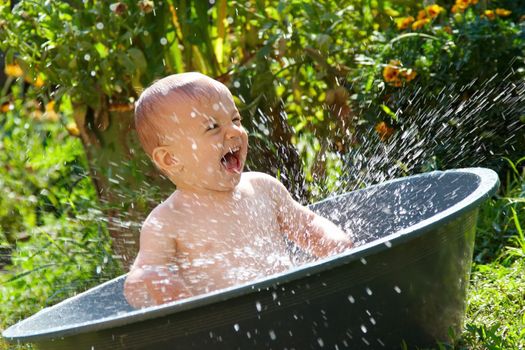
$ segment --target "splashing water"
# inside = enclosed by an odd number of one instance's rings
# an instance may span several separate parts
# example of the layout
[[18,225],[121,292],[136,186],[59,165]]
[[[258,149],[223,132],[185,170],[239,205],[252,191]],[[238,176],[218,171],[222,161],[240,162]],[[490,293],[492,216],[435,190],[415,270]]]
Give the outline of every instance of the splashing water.
[[444,86],[438,95],[433,98],[437,103],[431,106],[426,99],[422,88],[409,95],[400,94],[398,104],[407,108],[395,112],[401,124],[398,131],[386,142],[379,142],[373,130],[361,135],[350,135],[348,141],[357,136],[360,146],[341,156],[343,167],[342,175],[340,179],[341,185],[334,194],[339,194],[405,175],[441,168],[453,168],[494,165],[506,155],[498,143],[505,144],[505,149],[514,149],[524,142],[517,137],[523,133],[525,125],[519,118],[525,114],[525,83],[505,83],[505,76],[498,85],[494,86],[495,77],[484,83],[481,88],[466,95],[469,86],[464,86],[459,89],[455,84]]

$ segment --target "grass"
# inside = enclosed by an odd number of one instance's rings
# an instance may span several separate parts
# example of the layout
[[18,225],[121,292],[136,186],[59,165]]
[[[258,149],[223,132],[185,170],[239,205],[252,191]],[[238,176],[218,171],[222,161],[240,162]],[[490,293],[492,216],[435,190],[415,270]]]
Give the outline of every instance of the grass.
[[507,159],[510,169],[497,196],[489,200],[481,207],[474,256],[464,333],[457,349],[525,349],[525,239],[524,235],[525,221],[525,167],[519,170],[518,166],[525,161],[525,156],[514,163]]
[[497,262],[485,265],[475,264],[471,280],[465,329],[462,342],[467,345],[468,349],[525,349],[525,258],[517,259],[509,266],[503,266]]

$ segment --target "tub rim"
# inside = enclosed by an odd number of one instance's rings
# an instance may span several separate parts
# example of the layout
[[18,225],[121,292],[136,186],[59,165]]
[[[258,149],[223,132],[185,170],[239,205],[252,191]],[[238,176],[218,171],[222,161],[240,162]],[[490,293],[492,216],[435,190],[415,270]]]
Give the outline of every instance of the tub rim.
[[[358,192],[372,189],[378,187],[421,177],[435,176],[440,177],[450,173],[468,173],[478,176],[479,182],[476,189],[467,196],[450,207],[432,216],[406,228],[359,246],[348,251],[302,265],[291,270],[259,279],[255,281],[222,289],[157,306],[148,307],[87,322],[70,324],[66,326],[50,328],[39,332],[18,332],[19,328],[50,311],[72,302],[88,293],[93,293],[109,284],[126,277],[127,273],[100,284],[54,305],[43,309],[23,320],[11,326],[2,332],[2,337],[9,341],[34,342],[87,333],[124,326],[130,324],[157,318],[225,301],[237,297],[273,287],[316,274],[376,254],[381,251],[410,241],[439,226],[442,222],[452,220],[473,209],[496,192],[499,185],[498,175],[492,169],[476,167],[427,172],[409,176],[397,178],[376,184],[351,192]],[[327,198],[313,204],[318,205],[345,195],[350,192]]]

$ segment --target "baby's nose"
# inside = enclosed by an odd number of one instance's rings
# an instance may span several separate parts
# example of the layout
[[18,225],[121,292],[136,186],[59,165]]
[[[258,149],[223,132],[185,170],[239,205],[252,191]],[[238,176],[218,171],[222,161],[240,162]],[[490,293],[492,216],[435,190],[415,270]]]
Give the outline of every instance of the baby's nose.
[[228,127],[226,131],[226,138],[229,139],[240,137],[242,132],[242,127],[241,127],[234,124]]

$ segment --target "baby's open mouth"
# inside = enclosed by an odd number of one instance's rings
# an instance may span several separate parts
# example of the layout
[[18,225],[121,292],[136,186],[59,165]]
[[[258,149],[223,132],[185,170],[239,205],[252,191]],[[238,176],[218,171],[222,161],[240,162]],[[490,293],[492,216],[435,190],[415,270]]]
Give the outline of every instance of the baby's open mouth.
[[237,147],[231,148],[229,150],[221,159],[221,163],[227,171],[233,172],[236,173],[240,173],[241,171],[240,148],[238,145]]

